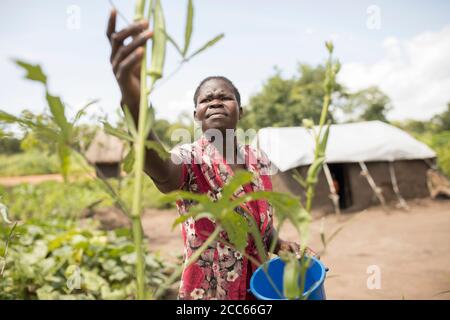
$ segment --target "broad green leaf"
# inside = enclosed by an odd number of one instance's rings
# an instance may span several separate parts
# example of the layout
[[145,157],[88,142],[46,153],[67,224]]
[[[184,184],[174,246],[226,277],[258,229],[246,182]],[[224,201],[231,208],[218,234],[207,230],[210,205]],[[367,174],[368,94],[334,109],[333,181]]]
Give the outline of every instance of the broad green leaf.
[[193,27],[193,21],[194,11],[193,4],[192,0],[188,0],[187,14],[185,30],[185,41],[182,56],[185,57],[188,51],[190,44]]
[[43,83],[45,86],[47,83],[47,78],[46,76],[39,65],[33,65],[25,62],[21,60],[14,60],[16,64],[23,68],[28,72],[25,76],[25,78]]
[[135,157],[134,154],[134,150],[135,149],[131,148],[130,149],[123,161],[123,168],[126,173],[131,173],[133,169]]
[[229,201],[230,198],[237,189],[241,186],[251,182],[253,177],[253,174],[248,171],[240,170],[238,170],[231,179],[229,183],[225,185],[221,193],[222,195],[222,199],[224,199],[224,201]]
[[189,60],[191,59],[202,52],[208,48],[212,46],[219,41],[225,36],[224,34],[220,34],[209,41],[201,47],[198,49],[185,60]]
[[301,296],[301,290],[299,286],[300,269],[300,265],[298,261],[294,256],[290,256],[289,260],[285,264],[284,272],[283,277],[283,292],[284,296],[288,299],[295,299]]
[[226,232],[231,242],[239,251],[243,251],[247,245],[247,241],[249,228],[247,220],[243,216],[239,214],[234,211],[230,211],[223,215],[220,220],[220,224]]
[[153,79],[158,79],[162,77],[165,59],[166,51],[166,36],[164,16],[160,0],[156,0],[154,15],[154,27],[153,25],[154,32],[152,40],[152,55],[151,66],[149,72],[148,72]]
[[127,133],[124,131],[117,129],[113,128],[111,125],[106,122],[104,122],[103,125],[104,125],[104,129],[106,133],[117,137],[124,140],[131,142],[134,142],[133,138]]

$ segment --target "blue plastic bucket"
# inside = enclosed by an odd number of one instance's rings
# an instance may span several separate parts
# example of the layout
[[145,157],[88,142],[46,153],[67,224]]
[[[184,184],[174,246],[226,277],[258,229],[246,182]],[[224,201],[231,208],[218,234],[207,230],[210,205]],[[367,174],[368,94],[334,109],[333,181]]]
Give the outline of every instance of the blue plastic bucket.
[[[302,296],[306,296],[308,300],[326,300],[324,285],[327,270],[321,261],[314,257],[307,257],[310,259],[309,266],[306,272],[304,292]],[[284,296],[280,297],[267,278],[262,265],[253,274],[250,281],[250,290],[255,297],[260,300],[287,300]],[[285,263],[278,257],[277,257],[267,262],[268,264],[268,273],[278,290],[283,294],[283,276]]]

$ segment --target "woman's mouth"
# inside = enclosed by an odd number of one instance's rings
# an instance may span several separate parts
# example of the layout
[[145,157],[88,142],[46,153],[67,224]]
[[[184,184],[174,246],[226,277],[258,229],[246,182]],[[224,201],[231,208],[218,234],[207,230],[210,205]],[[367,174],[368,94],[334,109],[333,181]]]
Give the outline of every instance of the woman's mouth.
[[217,113],[213,113],[207,116],[207,119],[210,119],[223,118],[227,117],[227,114],[223,112],[215,112]]

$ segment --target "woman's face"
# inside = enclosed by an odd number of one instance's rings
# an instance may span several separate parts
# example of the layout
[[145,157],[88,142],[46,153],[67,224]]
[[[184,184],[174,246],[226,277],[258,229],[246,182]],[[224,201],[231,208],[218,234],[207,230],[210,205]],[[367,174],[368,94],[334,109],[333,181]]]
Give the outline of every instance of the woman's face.
[[224,133],[226,132],[226,129],[235,129],[242,114],[242,109],[238,104],[236,97],[232,88],[227,82],[219,79],[212,79],[203,84],[200,90],[196,103],[196,108],[194,112],[194,118],[202,123],[202,131],[204,132],[210,129],[217,129]]

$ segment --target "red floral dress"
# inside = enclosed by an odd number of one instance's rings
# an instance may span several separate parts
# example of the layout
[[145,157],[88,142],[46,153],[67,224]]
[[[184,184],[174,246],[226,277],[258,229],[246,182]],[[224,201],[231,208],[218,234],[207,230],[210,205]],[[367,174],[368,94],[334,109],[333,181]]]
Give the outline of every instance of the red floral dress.
[[[178,299],[219,299],[246,300],[255,298],[248,290],[251,276],[257,267],[241,253],[219,241],[215,241],[202,253],[198,260],[183,270],[179,292]],[[183,176],[180,189],[197,193],[206,193],[211,199],[216,200],[221,197],[221,190],[233,175],[233,171],[212,143],[203,136],[192,144],[185,144],[173,150],[183,161]],[[254,174],[253,182],[241,187],[233,194],[237,197],[253,191],[271,190],[272,186],[269,174],[270,163],[268,159],[263,153],[248,146],[238,144],[238,151],[245,158],[245,168]],[[189,218],[181,226],[184,243],[184,257],[185,265],[190,256],[198,249],[215,229],[215,222],[207,218],[203,218],[196,220]],[[235,211],[249,219],[251,214],[258,225],[267,253],[269,245],[269,239],[273,226],[273,209],[266,200],[258,200],[245,203],[244,208],[238,207]],[[246,253],[257,260],[261,261],[251,236],[248,237]],[[193,202],[186,200],[179,200],[176,205],[180,215],[187,213]],[[219,236],[229,243],[226,232],[222,231]]]

